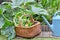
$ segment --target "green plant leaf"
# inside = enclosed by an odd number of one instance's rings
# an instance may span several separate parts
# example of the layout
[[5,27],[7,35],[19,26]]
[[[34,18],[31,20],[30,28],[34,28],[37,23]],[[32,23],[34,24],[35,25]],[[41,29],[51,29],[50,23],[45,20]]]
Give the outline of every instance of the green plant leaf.
[[1,8],[0,9],[0,15],[6,10],[2,8]]
[[11,9],[11,2],[3,2],[1,6],[2,9]]
[[43,9],[38,7],[32,6],[32,11],[36,14],[40,15],[41,14],[48,15],[48,14],[47,10]]
[[1,29],[4,23],[4,19],[2,15],[4,11],[1,7],[0,10],[0,27]]
[[24,0],[11,0],[14,5],[17,6],[15,5],[19,6]]
[[24,3],[31,2],[35,2],[35,0],[24,0]]
[[22,4],[24,3],[24,5],[29,2],[34,2],[36,0],[11,0],[12,2],[12,8],[14,8],[18,7]]
[[12,2],[12,8],[15,8],[20,6],[23,2],[23,0],[11,0]]
[[9,40],[10,40],[15,37],[15,29],[13,28],[15,28],[13,24],[14,23],[8,22],[10,21],[5,20],[5,22],[3,26],[2,27],[1,31],[1,35],[3,35],[7,37],[8,39]]
[[0,14],[4,13],[3,12],[3,9],[0,9]]
[[1,29],[4,24],[4,17],[3,19],[2,15],[0,15],[0,27]]

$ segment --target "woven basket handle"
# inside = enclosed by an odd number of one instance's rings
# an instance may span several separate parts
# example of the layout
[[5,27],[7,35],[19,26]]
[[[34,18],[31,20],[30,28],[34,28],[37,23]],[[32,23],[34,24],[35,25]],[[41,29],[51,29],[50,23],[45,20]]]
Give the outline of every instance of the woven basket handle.
[[[34,20],[32,16],[30,15],[28,15],[30,19],[31,22],[34,23]],[[22,27],[23,25],[22,26],[22,22],[23,21],[19,20],[20,21],[19,26]],[[27,14],[25,14],[21,16],[21,20],[23,16],[27,16]]]
[[31,14],[29,17],[31,22],[34,23],[34,20]]
[[[22,17],[27,16],[29,16],[31,22],[34,22],[34,20],[32,16],[32,15],[25,14],[21,16],[21,19],[23,18]],[[20,20],[20,21],[21,21],[21,20]]]

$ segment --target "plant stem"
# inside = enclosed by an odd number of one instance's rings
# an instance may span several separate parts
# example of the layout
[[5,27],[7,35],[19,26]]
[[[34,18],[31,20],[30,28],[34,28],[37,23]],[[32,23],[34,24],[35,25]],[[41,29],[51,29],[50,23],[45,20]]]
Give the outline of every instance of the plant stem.
[[5,17],[3,13],[2,14],[3,18],[8,21],[12,23],[14,22],[10,20]]

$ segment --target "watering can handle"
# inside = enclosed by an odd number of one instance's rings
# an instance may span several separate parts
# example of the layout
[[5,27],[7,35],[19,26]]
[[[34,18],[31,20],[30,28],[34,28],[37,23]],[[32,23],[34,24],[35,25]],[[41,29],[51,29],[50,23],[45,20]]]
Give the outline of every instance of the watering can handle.
[[53,15],[56,16],[58,14],[60,14],[60,10],[58,11]]

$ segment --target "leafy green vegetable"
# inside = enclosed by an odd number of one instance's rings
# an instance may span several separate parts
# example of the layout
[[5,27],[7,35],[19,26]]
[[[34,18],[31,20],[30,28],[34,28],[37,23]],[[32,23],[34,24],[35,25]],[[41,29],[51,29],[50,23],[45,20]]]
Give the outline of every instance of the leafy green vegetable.
[[15,29],[13,28],[15,28],[13,24],[14,23],[8,22],[10,21],[5,20],[5,22],[3,26],[2,27],[1,31],[1,35],[5,35],[8,39],[9,40],[10,40],[15,37]]

